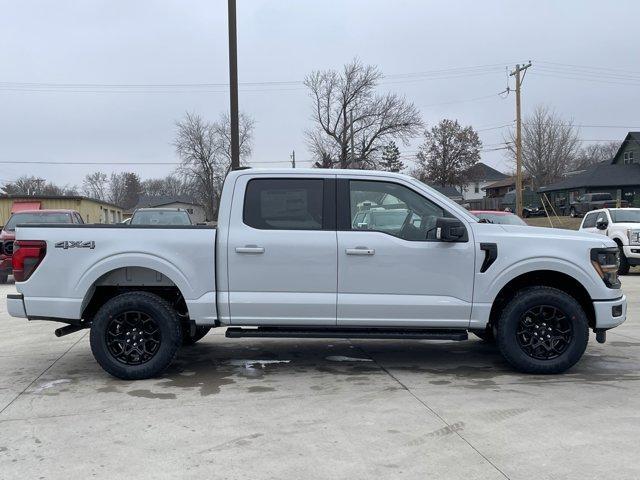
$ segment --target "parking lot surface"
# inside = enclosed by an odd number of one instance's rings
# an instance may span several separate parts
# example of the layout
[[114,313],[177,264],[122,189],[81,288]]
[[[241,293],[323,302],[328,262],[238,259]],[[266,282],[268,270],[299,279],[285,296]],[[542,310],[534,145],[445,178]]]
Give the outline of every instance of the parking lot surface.
[[183,349],[173,367],[160,379],[132,382],[119,381],[105,374],[92,358],[86,330],[58,339],[52,333],[60,324],[12,319],[6,314],[5,295],[14,290],[13,284],[0,286],[0,478],[83,479],[89,478],[362,479],[434,478],[489,479],[640,479],[640,274],[623,277],[623,287],[629,301],[628,322],[609,333],[606,345],[596,344],[593,333],[585,357],[568,373],[556,376],[525,376],[511,371],[493,347],[475,339],[465,342],[326,340],[226,339],[219,328],[195,346]]

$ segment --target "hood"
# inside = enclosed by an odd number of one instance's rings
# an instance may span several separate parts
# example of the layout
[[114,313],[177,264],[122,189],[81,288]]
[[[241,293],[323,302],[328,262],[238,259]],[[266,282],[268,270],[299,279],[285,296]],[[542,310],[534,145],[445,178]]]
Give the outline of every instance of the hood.
[[588,244],[594,247],[615,247],[617,243],[603,235],[595,233],[582,232],[564,229],[526,226],[498,224],[474,223],[474,229],[477,233],[477,241],[496,241],[490,238],[504,237],[530,239],[538,238],[542,241],[561,241],[576,244]]
[[10,231],[2,230],[0,233],[0,241],[10,240],[14,240],[15,238],[15,231]]
[[616,222],[610,225],[613,227],[624,229],[640,230],[640,223],[628,222]]

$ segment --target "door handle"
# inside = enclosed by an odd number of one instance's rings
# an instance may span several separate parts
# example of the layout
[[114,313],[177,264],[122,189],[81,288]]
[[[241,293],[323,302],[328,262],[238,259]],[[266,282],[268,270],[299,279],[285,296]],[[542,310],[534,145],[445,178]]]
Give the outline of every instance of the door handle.
[[347,248],[344,252],[348,255],[366,255],[370,256],[375,254],[375,250],[366,247],[358,246],[359,247],[351,248]]
[[255,245],[247,245],[243,247],[236,247],[235,249],[236,253],[253,254],[263,254],[265,250],[264,247],[260,247]]

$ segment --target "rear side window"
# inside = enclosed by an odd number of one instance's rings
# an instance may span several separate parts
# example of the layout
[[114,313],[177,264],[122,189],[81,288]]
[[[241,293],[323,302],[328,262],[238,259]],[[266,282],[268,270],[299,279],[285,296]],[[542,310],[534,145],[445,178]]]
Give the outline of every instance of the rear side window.
[[596,212],[594,213],[590,213],[585,216],[583,223],[582,228],[594,228],[596,225],[596,223],[598,215],[602,214],[602,212]]
[[246,225],[259,229],[288,230],[323,230],[323,206],[324,184],[323,179],[254,179],[249,181],[246,187],[243,217]]

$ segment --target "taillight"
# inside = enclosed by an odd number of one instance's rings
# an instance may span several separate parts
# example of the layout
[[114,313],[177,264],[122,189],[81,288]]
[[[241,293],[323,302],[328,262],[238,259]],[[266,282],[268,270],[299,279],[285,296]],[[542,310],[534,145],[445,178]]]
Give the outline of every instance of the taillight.
[[46,242],[37,240],[18,240],[14,242],[14,248],[12,260],[13,275],[16,282],[22,282],[27,280],[36,269],[46,255]]

